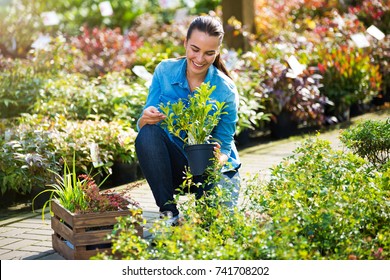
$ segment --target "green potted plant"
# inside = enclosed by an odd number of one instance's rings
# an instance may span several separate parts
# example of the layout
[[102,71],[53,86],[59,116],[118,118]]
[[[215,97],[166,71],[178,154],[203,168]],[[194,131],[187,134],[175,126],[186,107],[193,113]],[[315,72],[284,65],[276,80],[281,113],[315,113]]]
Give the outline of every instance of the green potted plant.
[[[107,249],[111,247],[111,241],[107,239],[117,221],[117,218],[123,216],[133,216],[135,221],[140,221],[142,213],[138,203],[133,200],[126,194],[126,190],[120,193],[114,192],[110,190],[100,191],[99,186],[103,184],[104,180],[98,186],[95,182],[92,175],[86,174],[77,175],[76,170],[76,158],[74,152],[73,161],[73,165],[70,169],[65,159],[62,175],[54,172],[56,178],[54,183],[49,185],[49,187],[38,194],[33,200],[33,206],[36,198],[45,193],[50,193],[50,197],[43,206],[42,211],[42,219],[44,219],[45,209],[49,205],[51,216],[51,226],[54,231],[52,238],[53,249],[55,250],[66,259],[88,259],[96,254],[98,249]],[[138,222],[135,226],[137,229],[137,235],[142,236],[142,228]]]
[[160,104],[160,110],[167,116],[162,122],[162,126],[166,128],[171,134],[181,139],[184,143],[184,148],[188,158],[190,171],[194,175],[202,175],[207,167],[212,163],[214,144],[210,142],[219,140],[212,138],[212,131],[218,123],[222,114],[224,114],[224,110],[226,106],[225,102],[219,102],[210,98],[212,93],[216,88],[216,85],[212,86],[208,83],[202,83],[196,90],[195,94],[186,100],[181,99],[174,103]]
[[[29,204],[33,197],[38,193],[52,180],[53,176],[48,170],[49,169],[56,171],[60,170],[54,150],[55,146],[52,141],[54,133],[45,127],[36,125],[24,119],[19,118],[18,120],[12,120],[4,121],[0,131],[0,193],[8,196],[13,193],[15,194],[14,199],[22,200]],[[0,205],[6,201],[2,197]],[[36,205],[41,204],[37,200]],[[14,200],[9,202],[16,202]]]
[[271,71],[267,71],[267,76],[261,84],[260,97],[261,104],[266,108],[266,112],[271,114],[270,130],[273,137],[278,138],[285,138],[295,134],[298,130],[299,126],[311,127],[320,126],[325,122],[325,104],[329,101],[326,97],[320,93],[320,76],[311,68],[303,71],[300,75],[295,75],[283,64],[276,60],[267,60]]
[[378,95],[381,87],[382,79],[379,69],[379,65],[373,65],[372,59],[368,53],[363,50],[352,47],[346,45],[342,45],[326,50],[322,56],[322,60],[318,65],[320,72],[323,77],[322,81],[324,85],[321,89],[321,93],[331,100],[336,105],[330,108],[326,114],[335,116],[340,121],[347,121],[350,117],[350,107],[354,104],[369,104],[373,98]]
[[340,139],[346,147],[353,151],[356,154],[368,160],[374,166],[378,169],[386,169],[386,164],[390,164],[390,117],[385,120],[369,120],[361,121],[355,125],[346,129],[341,132]]

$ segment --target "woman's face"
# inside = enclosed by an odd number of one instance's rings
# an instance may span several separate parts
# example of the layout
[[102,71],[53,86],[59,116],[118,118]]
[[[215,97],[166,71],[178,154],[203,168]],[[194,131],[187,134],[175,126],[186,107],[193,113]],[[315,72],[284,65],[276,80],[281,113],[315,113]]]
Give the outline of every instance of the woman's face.
[[219,52],[219,38],[215,36],[210,36],[204,32],[195,29],[192,33],[190,38],[183,43],[186,49],[187,69],[188,73],[196,75],[206,75],[208,69],[213,63],[215,59]]

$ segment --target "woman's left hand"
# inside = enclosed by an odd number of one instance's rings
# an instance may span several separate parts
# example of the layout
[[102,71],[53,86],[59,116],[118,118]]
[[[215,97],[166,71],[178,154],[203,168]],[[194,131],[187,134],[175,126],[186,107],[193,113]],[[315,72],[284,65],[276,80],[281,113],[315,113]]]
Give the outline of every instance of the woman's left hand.
[[228,160],[228,156],[226,154],[222,153],[221,153],[220,149],[221,147],[219,143],[214,143],[214,153],[218,161],[218,164],[221,166],[225,165]]

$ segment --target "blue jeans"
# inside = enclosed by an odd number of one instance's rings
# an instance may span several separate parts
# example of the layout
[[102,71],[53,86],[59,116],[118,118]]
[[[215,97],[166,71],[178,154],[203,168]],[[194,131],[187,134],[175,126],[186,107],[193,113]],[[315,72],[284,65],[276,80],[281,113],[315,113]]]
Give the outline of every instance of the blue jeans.
[[[185,166],[189,165],[186,157],[182,150],[174,143],[169,138],[165,131],[160,127],[156,125],[145,125],[139,132],[136,139],[135,144],[136,151],[141,170],[149,185],[152,191],[155,201],[161,212],[167,211],[171,211],[174,216],[180,214],[174,201],[174,195],[176,191],[182,184],[185,170]],[[228,202],[229,205],[234,206],[238,197],[239,184],[235,183],[232,192],[232,202]],[[228,171],[224,177],[231,179],[235,182],[239,180],[238,171]],[[195,197],[199,198],[202,196],[203,190],[198,190]],[[201,182],[202,178],[195,178],[195,181]]]

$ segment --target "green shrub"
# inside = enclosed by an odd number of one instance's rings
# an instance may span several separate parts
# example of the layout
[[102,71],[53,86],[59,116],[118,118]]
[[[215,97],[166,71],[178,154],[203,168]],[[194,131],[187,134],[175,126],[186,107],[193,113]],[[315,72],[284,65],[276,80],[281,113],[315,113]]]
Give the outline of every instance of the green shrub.
[[79,173],[89,173],[93,170],[101,172],[110,173],[110,168],[115,161],[126,163],[133,163],[137,162],[134,144],[136,136],[136,132],[124,122],[115,121],[107,122],[103,120],[90,120],[70,121],[66,120],[64,116],[57,116],[56,133],[52,138],[56,146],[55,152],[70,162],[75,151],[76,155],[76,171]]
[[158,15],[149,13],[147,13],[138,17],[132,29],[142,39],[143,43],[136,51],[136,57],[135,64],[145,66],[149,72],[153,73],[158,63],[165,59],[170,58],[178,57],[185,54],[184,41],[186,34],[187,28],[193,18],[190,16],[179,22],[175,22],[174,24],[162,23]]
[[70,163],[75,152],[77,158],[76,169],[78,174],[100,173],[111,174],[110,168],[115,161],[126,163],[136,163],[137,159],[134,144],[136,133],[127,123],[120,121],[111,122],[86,120],[77,121],[67,120],[65,116],[57,115],[52,119],[43,116],[26,114],[18,119],[19,123],[1,125],[0,130],[0,190],[3,194],[7,189],[13,189],[22,194],[29,193],[34,186],[43,188],[54,179],[53,173],[48,171],[59,172],[63,163],[63,158]]
[[0,22],[0,48],[1,52],[8,57],[26,57],[31,45],[38,36],[44,26],[40,17],[40,12],[42,12],[40,3],[33,3],[36,1],[22,0],[13,0],[6,3],[2,3],[0,6],[0,18],[2,19]]
[[256,232],[256,228],[257,224],[251,222],[248,217],[237,211],[233,213],[223,202],[228,198],[228,195],[221,186],[216,186],[213,190],[208,192],[205,196],[195,202],[194,197],[189,194],[188,198],[180,207],[186,221],[184,224],[178,227],[166,227],[163,220],[155,223],[150,231],[156,236],[153,240],[146,240],[136,236],[134,227],[131,225],[133,221],[130,217],[121,219],[118,222],[111,237],[113,241],[112,252],[116,255],[100,255],[96,258],[107,259],[119,258],[124,259],[162,259],[173,260],[178,259],[191,260],[232,259],[250,259],[248,247],[252,248],[251,240]]
[[232,211],[223,203],[227,198],[225,189],[217,186],[196,202],[191,195],[180,207],[185,219],[181,226],[167,228],[159,221],[150,229],[155,235],[154,240],[146,240],[136,236],[132,221],[127,219],[120,219],[111,237],[113,241],[113,255],[99,255],[97,259],[112,259],[116,258],[129,259],[258,259],[390,259],[390,253],[390,186],[390,168],[382,173],[369,169],[365,160],[351,153],[331,150],[329,142],[317,139],[309,139],[293,152],[294,154],[273,168],[269,180],[261,181],[257,175],[247,180],[243,194],[241,207]]
[[39,94],[39,90],[43,84],[43,78],[39,75],[36,74],[33,68],[28,62],[21,60],[16,60],[10,61],[9,59],[7,64],[6,62],[1,69],[0,67],[0,118],[8,118],[18,116],[23,113],[31,112],[32,108],[32,104],[36,101]]
[[[14,190],[18,193],[27,194],[35,187],[42,188],[54,178],[48,169],[58,171],[59,166],[55,152],[55,147],[53,141],[53,134],[48,125],[37,126],[22,122],[11,127],[3,127],[4,130],[0,129],[0,191],[3,193],[8,190]],[[7,133],[7,139],[4,138]]]
[[[389,185],[384,184],[387,179],[383,178],[381,173],[371,171],[363,159],[351,153],[332,150],[329,142],[322,140],[316,140],[310,139],[302,146],[296,149],[293,155],[272,169],[270,181],[262,190],[262,195],[256,199],[256,203],[264,207],[265,213],[271,217],[272,222],[268,225],[267,234],[268,238],[265,242],[270,250],[270,254],[279,259],[341,259],[356,258],[360,259],[383,258],[389,258],[389,217]],[[374,254],[381,250],[380,258]]]
[[147,88],[137,80],[132,81],[126,77],[127,72],[117,72],[108,74],[102,77],[89,79],[81,74],[62,74],[47,81],[42,88],[39,100],[35,103],[33,112],[54,118],[58,114],[63,115],[72,120],[101,119],[108,121],[117,119],[127,121],[134,129],[136,126],[136,120],[139,116],[142,110],[147,94]]
[[62,1],[55,1],[50,4],[52,10],[54,10],[59,14],[61,21],[59,28],[64,32],[71,34],[76,34],[79,32],[80,26],[86,25],[90,27],[108,27],[112,28],[119,27],[124,30],[132,26],[136,18],[147,10],[154,10],[154,3],[150,1],[141,1],[131,0],[127,1],[115,0],[110,1],[114,13],[110,16],[103,17],[100,12],[98,4],[103,1],[97,0],[86,0],[82,1],[78,0],[64,0]]
[[55,77],[64,73],[72,73],[75,69],[74,65],[76,54],[81,50],[75,50],[67,41],[65,34],[56,34],[58,35],[49,37],[51,41],[44,47],[30,50],[29,54],[26,61],[28,62],[37,74],[47,76],[47,79]]
[[343,143],[355,153],[371,162],[377,169],[389,162],[390,158],[390,117],[386,120],[370,120],[362,121],[355,125],[347,129],[342,132],[340,138]]
[[63,73],[57,77],[47,80],[43,86],[39,94],[39,100],[34,105],[33,113],[53,117],[57,114],[62,114],[71,119],[86,119],[90,114],[99,113],[94,110],[93,106],[100,96],[102,98],[103,104],[107,100],[103,93],[98,94],[93,83],[89,83],[88,79],[84,76],[80,74],[67,74]]
[[239,73],[235,82],[240,96],[239,101],[240,103],[238,109],[238,120],[236,128],[236,135],[238,135],[245,130],[254,130],[261,127],[263,123],[270,121],[270,114],[263,112],[267,109],[257,100],[260,98],[261,94],[258,86],[259,82],[255,73],[250,73],[245,71]]

